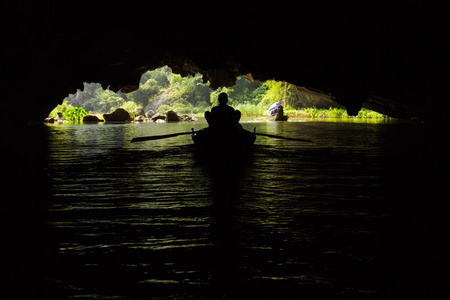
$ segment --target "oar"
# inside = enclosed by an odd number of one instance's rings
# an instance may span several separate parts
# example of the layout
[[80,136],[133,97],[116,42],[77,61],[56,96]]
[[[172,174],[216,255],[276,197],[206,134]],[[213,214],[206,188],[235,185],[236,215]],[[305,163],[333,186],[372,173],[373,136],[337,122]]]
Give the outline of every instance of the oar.
[[156,140],[161,139],[174,137],[182,135],[192,134],[194,132],[193,128],[192,131],[188,132],[176,133],[175,134],[159,135],[143,137],[137,137],[132,139],[131,141],[132,143],[137,142],[147,141],[152,140]]
[[314,142],[311,140],[298,138],[282,137],[284,136],[273,135],[258,133],[255,132],[255,135],[264,136],[272,138],[275,138],[289,140],[305,142],[310,142],[310,143]]

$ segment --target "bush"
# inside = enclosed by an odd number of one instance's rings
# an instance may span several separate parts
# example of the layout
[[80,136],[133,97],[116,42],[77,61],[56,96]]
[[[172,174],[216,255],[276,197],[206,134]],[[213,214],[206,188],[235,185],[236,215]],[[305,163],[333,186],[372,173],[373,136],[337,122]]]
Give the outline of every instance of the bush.
[[62,112],[64,116],[65,109],[69,108],[73,106],[69,105],[67,100],[64,100],[62,104],[56,106],[49,114],[48,118],[57,118],[58,116],[57,112]]
[[80,107],[69,107],[71,108],[67,108],[63,114],[65,119],[72,122],[76,122],[80,123],[83,117],[87,115],[87,113],[84,108]]
[[120,107],[126,110],[130,115],[133,119],[135,116],[135,110],[138,106],[139,107],[134,101],[127,101]]
[[235,109],[240,111],[242,115],[247,116],[254,116],[265,115],[267,111],[268,110],[264,107],[260,105],[257,105],[253,104],[246,102],[248,103],[239,103],[234,106]]

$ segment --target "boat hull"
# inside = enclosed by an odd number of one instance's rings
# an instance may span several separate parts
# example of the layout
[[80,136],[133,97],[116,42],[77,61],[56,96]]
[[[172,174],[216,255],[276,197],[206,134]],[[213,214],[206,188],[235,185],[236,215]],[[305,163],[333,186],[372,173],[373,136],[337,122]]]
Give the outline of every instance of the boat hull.
[[271,116],[269,119],[269,121],[286,121],[288,120],[288,116],[286,115],[282,116]]
[[210,128],[206,128],[206,129],[192,133],[192,138],[194,143],[197,148],[207,150],[211,150],[217,152],[238,152],[250,150],[254,144],[256,139],[256,135],[249,131],[242,129],[231,132],[220,132],[213,130]]

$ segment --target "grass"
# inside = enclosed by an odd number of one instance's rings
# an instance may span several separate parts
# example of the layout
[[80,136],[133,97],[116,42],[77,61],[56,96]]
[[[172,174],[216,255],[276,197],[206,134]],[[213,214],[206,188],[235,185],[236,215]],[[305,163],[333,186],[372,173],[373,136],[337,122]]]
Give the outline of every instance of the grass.
[[326,109],[318,109],[313,107],[311,108],[307,108],[296,110],[298,109],[287,109],[286,114],[297,117],[310,118],[379,118],[388,118],[388,116],[382,114],[377,112],[365,109],[360,110],[357,116],[349,116],[345,109],[332,108]]
[[[318,109],[314,107],[309,108],[297,109],[289,108],[285,109],[285,114],[291,117],[296,118],[359,118],[376,119],[389,118],[389,117],[380,113],[366,109],[361,109],[357,116],[349,116],[345,109],[332,108],[326,109]],[[266,113],[268,109],[265,107],[246,103],[244,104],[237,104],[232,106],[236,109],[242,112],[242,116],[251,117],[268,117]],[[205,106],[204,110],[196,111],[194,113],[195,116],[203,116],[205,110],[209,110],[212,108],[206,108]]]
[[[345,109],[332,108],[326,109],[318,109],[314,107],[298,109],[289,107],[285,109],[285,114],[293,118],[361,118],[374,119],[389,118],[387,116],[371,110],[363,109],[359,112],[357,116],[349,116]],[[172,106],[164,105],[159,108],[157,112],[164,112],[171,109],[179,114],[189,114],[198,117],[203,117],[205,111],[211,110],[211,107],[204,106],[202,107],[198,107],[190,105],[186,106],[180,104]],[[265,106],[246,103],[239,103],[237,104],[231,105],[237,110],[241,111],[242,115],[246,117],[267,117],[267,107]],[[134,106],[123,106],[128,111],[134,116]]]
[[252,104],[248,103],[244,103],[242,104],[237,104],[233,106],[235,109],[241,111],[241,114],[245,116],[266,116],[267,110],[267,108],[265,107]]
[[[378,118],[388,118],[388,116],[381,114],[377,112],[365,109],[360,110],[357,116],[349,116],[345,109],[332,108],[326,109],[318,109],[314,107],[308,108],[298,109],[294,109],[289,107],[285,109],[285,114],[292,117],[307,118]],[[248,104],[239,104],[234,106],[234,108],[240,110],[243,116],[266,116],[267,109],[268,108],[246,103]]]

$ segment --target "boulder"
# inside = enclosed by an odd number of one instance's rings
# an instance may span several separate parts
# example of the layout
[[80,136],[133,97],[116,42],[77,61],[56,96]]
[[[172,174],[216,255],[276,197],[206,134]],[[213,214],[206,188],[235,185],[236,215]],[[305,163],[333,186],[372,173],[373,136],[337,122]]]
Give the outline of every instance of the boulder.
[[181,121],[186,122],[197,121],[198,119],[194,117],[189,116],[189,115],[184,114],[179,116],[180,120]]
[[122,108],[118,108],[113,112],[109,114],[104,114],[103,117],[106,122],[124,122],[131,121],[131,119],[130,115],[126,110]]
[[151,110],[148,110],[145,114],[146,117],[150,119],[155,115],[155,111]]
[[86,123],[94,123],[103,122],[103,120],[99,119],[97,116],[93,115],[87,115],[83,117],[83,122]]
[[145,116],[145,111],[143,107],[138,107],[136,108],[135,109],[135,117],[141,116]]
[[144,122],[145,121],[145,117],[142,115],[138,115],[140,116],[135,117],[134,121],[137,122]]
[[175,112],[171,110],[167,111],[166,112],[166,121],[171,122],[179,122],[180,120],[176,112]]
[[156,113],[158,114],[154,114],[151,118],[152,121],[155,122],[158,120],[162,120],[165,121],[166,119],[166,115],[164,114]]

